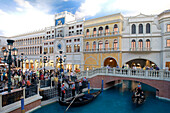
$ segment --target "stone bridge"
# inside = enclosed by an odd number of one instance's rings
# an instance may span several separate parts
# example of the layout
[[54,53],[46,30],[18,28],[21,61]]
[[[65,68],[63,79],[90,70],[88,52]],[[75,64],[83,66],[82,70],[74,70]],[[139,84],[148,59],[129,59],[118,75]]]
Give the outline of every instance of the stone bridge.
[[84,77],[87,77],[90,82],[91,87],[96,88],[101,88],[102,82],[103,79],[104,81],[104,89],[106,89],[116,84],[121,82],[121,80],[127,80],[138,81],[144,83],[153,87],[156,88],[156,96],[160,98],[170,99],[170,71],[160,70],[142,70],[136,69],[138,70],[130,69],[112,68],[99,68],[97,69],[86,71],[81,72],[77,74],[78,79],[80,79]]

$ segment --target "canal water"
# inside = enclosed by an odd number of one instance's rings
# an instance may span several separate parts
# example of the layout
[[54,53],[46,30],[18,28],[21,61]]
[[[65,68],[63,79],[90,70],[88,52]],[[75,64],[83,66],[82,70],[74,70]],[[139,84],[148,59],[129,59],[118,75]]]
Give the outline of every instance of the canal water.
[[[133,93],[130,91],[136,87],[138,83],[133,81],[123,81],[122,83],[107,90],[106,90],[101,94],[92,102],[86,105],[79,107],[70,107],[70,109],[65,113],[170,113],[170,101],[163,100],[156,98],[156,89],[153,88],[145,84],[142,84],[142,89],[143,89],[146,96],[146,100],[144,104],[140,105],[136,105],[132,103],[131,97]],[[65,106],[61,106],[56,102],[40,108],[32,112],[33,113],[64,113],[67,107]]]

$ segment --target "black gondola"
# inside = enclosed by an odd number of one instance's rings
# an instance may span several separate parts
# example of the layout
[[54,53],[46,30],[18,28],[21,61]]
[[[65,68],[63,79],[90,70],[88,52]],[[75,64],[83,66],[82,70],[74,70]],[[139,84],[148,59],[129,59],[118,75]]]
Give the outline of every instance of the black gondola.
[[145,96],[142,90],[138,91],[137,91],[133,94],[132,99],[133,103],[136,104],[143,104],[145,101]]
[[59,104],[65,106],[69,106],[71,102],[72,102],[74,98],[76,98],[72,104],[70,105],[73,107],[81,106],[89,103],[95,99],[101,92],[101,90],[94,93],[86,94],[84,94],[80,95],[76,97],[72,97],[72,98],[68,100],[62,101],[59,99]]

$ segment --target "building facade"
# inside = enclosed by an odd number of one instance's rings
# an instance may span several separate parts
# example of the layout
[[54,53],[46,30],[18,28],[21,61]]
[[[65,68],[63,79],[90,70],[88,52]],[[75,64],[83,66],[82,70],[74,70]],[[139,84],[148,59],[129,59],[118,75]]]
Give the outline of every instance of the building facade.
[[170,20],[170,11],[166,11],[158,15],[148,15],[140,14],[136,16],[130,17],[126,17],[124,18],[123,29],[122,36],[123,34],[122,41],[122,65],[129,65],[127,66],[132,67],[134,66],[138,68],[151,67],[155,68],[157,66],[162,69],[169,68],[169,59],[168,55],[169,51],[168,46],[168,39],[170,36],[168,31],[168,27]]
[[74,71],[80,71],[81,68],[84,68],[80,65],[82,64],[83,50],[83,42],[82,44],[83,38],[83,27],[84,19],[85,18],[76,20],[75,15],[74,15],[69,12],[65,11],[66,12],[62,12],[55,15],[55,24],[54,26],[46,27],[46,28],[42,30],[16,36],[12,37],[11,38],[15,40],[14,46],[19,50],[18,53],[19,54],[17,66],[21,67],[22,63],[20,61],[20,56],[22,52],[26,58],[26,59],[23,64],[24,70],[27,69],[34,69],[32,70],[42,69],[43,66],[44,68],[44,63],[43,59],[44,53],[45,51],[47,58],[48,56],[48,61],[49,62],[45,63],[46,68],[47,66],[51,67],[55,67],[55,69],[59,68],[60,66],[59,62],[56,60],[56,56],[60,56],[59,51],[63,51],[63,55],[67,56],[66,62],[62,63],[62,67],[67,71],[69,72]]
[[157,65],[159,68],[161,65],[161,49],[162,51],[161,44],[162,37],[161,36],[161,31],[158,20],[156,15],[149,15],[139,14],[139,15],[132,17],[125,17],[124,19],[122,43],[122,65],[128,64],[129,68],[130,67],[136,66],[138,68],[142,68],[146,66],[150,67],[153,66]]
[[[146,66],[151,67],[157,66],[162,69],[169,69],[170,67],[170,10],[167,10],[157,15],[148,15],[140,14],[136,16],[124,17],[119,13],[101,17],[92,19],[85,21],[85,18],[80,19],[76,19],[74,15],[66,11],[56,14],[54,20],[56,25],[47,27],[42,30],[16,36],[10,37],[15,40],[14,46],[19,49],[19,54],[17,66],[21,67],[20,56],[22,52],[26,58],[28,59],[24,60],[24,69],[31,69],[36,70],[40,68],[44,67],[43,60],[44,53],[45,51],[48,58],[48,63],[45,63],[46,66],[53,67],[56,69],[60,66],[59,62],[56,60],[56,56],[59,56],[59,51],[63,51],[63,55],[67,56],[65,63],[62,63],[62,67],[68,72],[75,71],[80,71],[103,67],[105,66],[112,67],[118,67],[127,66],[131,67],[135,66],[138,68],[142,68]],[[0,45],[1,48],[4,45]]]
[[123,16],[119,13],[117,14],[115,14],[102,17],[89,20],[85,21],[84,24],[84,37],[83,41],[84,45],[84,70],[86,70],[108,66],[112,67],[121,66],[122,59],[121,48],[122,29],[123,20]]

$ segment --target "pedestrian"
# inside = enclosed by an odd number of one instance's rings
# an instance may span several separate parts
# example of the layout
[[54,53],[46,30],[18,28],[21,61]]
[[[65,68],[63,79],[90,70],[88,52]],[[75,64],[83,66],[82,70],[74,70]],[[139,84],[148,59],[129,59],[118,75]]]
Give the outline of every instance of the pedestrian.
[[62,101],[64,101],[65,91],[66,88],[65,87],[63,82],[61,89],[62,91]]
[[61,94],[61,83],[59,79],[58,81],[57,87],[58,89],[58,95],[60,98]]
[[72,96],[75,96],[75,84],[76,83],[72,82]]
[[82,83],[80,79],[79,84],[79,93],[82,93]]

